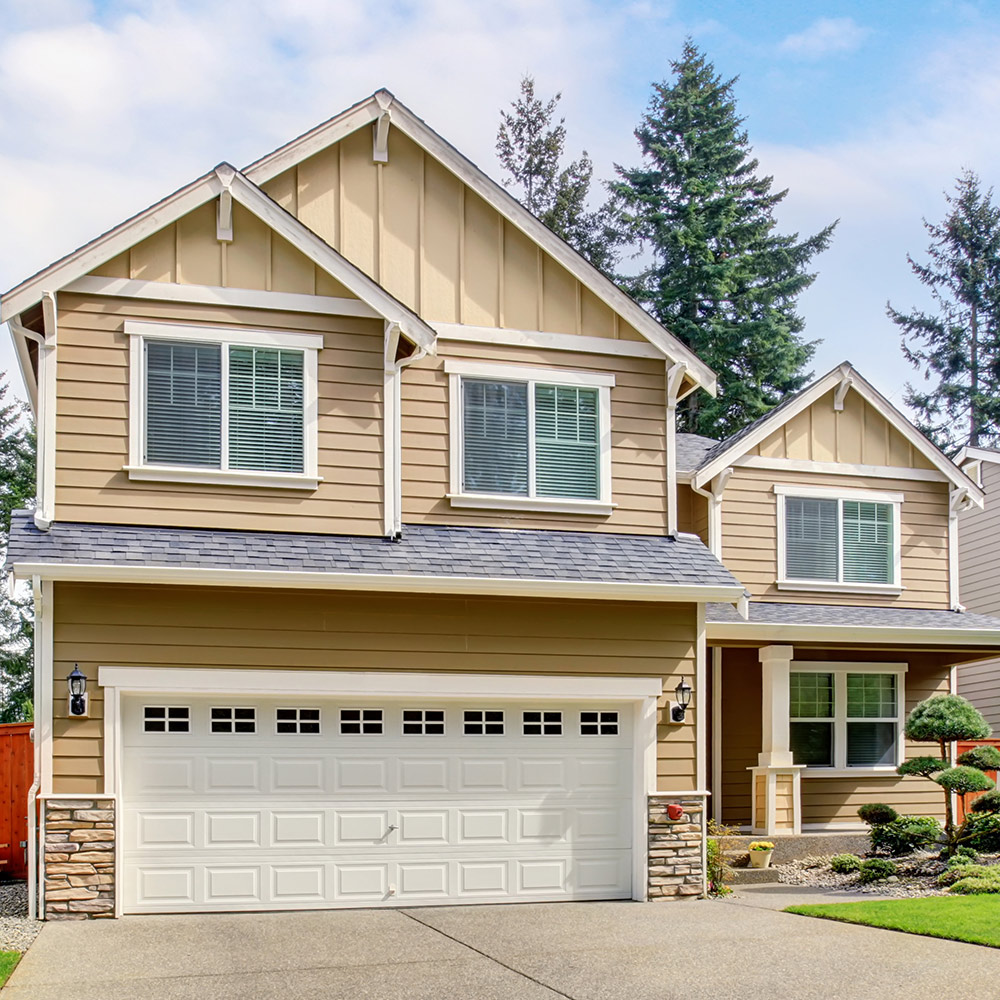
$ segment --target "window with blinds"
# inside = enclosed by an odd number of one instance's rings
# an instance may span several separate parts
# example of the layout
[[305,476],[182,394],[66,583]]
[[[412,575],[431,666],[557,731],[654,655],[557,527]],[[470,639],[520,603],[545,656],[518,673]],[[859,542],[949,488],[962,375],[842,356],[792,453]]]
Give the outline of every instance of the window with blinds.
[[784,496],[784,579],[866,584],[895,584],[895,512],[893,503]]
[[855,673],[847,669],[835,671],[791,671],[789,679],[790,746],[795,764],[809,767],[844,768],[894,767],[898,761],[901,734],[900,701],[901,674],[873,672]]
[[600,397],[597,388],[524,382],[509,382],[462,378],[462,488],[464,492],[546,498],[595,499],[601,498],[601,424]]
[[221,344],[147,340],[145,344],[145,461],[151,464],[288,473],[304,472],[304,353],[299,350]]

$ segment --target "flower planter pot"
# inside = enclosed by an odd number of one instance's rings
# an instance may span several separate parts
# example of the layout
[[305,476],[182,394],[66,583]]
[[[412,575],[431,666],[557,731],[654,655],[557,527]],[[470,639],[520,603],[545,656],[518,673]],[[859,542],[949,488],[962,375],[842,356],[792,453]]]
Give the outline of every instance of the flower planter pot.
[[770,866],[771,859],[773,852],[772,850],[763,851],[757,850],[749,851],[750,867],[757,869],[762,869]]

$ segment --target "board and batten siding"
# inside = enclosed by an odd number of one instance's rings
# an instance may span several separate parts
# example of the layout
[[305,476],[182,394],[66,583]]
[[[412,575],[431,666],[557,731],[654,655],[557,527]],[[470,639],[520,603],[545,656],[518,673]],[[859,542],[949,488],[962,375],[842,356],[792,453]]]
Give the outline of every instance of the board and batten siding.
[[[807,603],[911,607],[949,610],[948,515],[948,483],[941,482],[800,472],[736,466],[725,490],[722,505],[723,563],[750,590],[755,600]],[[894,492],[905,495],[901,510],[901,571],[903,590],[900,595],[809,592],[778,588],[777,503],[774,484]]]
[[[1000,557],[1000,464],[983,461],[981,468],[981,483],[987,496],[983,511],[976,508],[959,515],[960,602],[970,611],[1000,617],[1000,576],[997,572],[997,562]],[[1000,731],[1000,659],[960,666],[958,670],[959,693],[970,700],[984,715],[996,733]]]
[[371,129],[363,128],[271,179],[262,186],[271,197],[426,321],[572,334],[637,341],[644,340],[638,332],[530,238],[505,219],[442,164],[397,129],[389,128],[387,163],[373,163]]
[[[665,368],[661,360],[449,341],[439,342],[439,355],[404,369],[401,397],[402,429],[402,510],[404,523],[431,523],[662,534],[666,531]],[[610,373],[616,377],[611,391],[612,501],[617,506],[610,516],[480,510],[473,508],[453,508],[446,496],[450,491],[449,424],[453,402],[449,398],[449,378],[443,367],[448,358],[548,369]]]
[[[54,588],[54,692],[53,745],[56,794],[94,793],[102,790],[104,700],[96,679],[99,666],[254,668],[301,670],[381,670],[650,676],[664,679],[657,753],[658,788],[663,791],[690,791],[695,789],[695,732],[699,717],[696,702],[683,725],[662,725],[673,690],[681,677],[695,675],[696,610],[694,604],[662,604],[276,590],[135,586],[55,583]],[[76,662],[88,677],[91,715],[87,720],[68,719],[65,680]]]
[[[367,535],[382,535],[383,437],[382,433],[383,323],[375,320],[228,307],[91,297],[62,293],[59,297],[59,339],[57,373],[56,464],[56,516],[59,520],[119,524],[182,525],[186,527]],[[125,319],[270,329],[323,334],[325,339],[318,360],[318,466],[323,481],[316,490],[305,490],[130,481],[122,466],[128,465],[129,391],[129,339],[124,332]]]
[[[761,744],[761,675],[757,648],[725,648],[723,655],[722,711],[722,822],[731,825],[749,825],[751,817],[751,772],[746,769],[757,765]],[[943,801],[940,791],[930,780],[917,777],[858,777],[842,778],[803,777],[801,785],[802,824],[860,824],[856,809],[867,803],[885,802],[902,814],[943,817]],[[907,714],[921,701],[935,694],[948,693],[950,668],[940,663],[940,657],[882,649],[865,651],[797,650],[796,659],[843,661],[847,667],[849,659],[909,663],[904,682]],[[906,741],[905,757],[925,756],[933,750],[930,745]]]

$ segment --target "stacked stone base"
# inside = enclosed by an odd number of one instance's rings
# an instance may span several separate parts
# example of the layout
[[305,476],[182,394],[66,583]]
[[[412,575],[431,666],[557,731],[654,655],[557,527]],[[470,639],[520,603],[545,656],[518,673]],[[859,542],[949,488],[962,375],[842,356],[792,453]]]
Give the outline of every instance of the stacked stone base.
[[43,850],[44,872],[44,914],[46,919],[83,919],[115,916],[115,804],[113,799],[95,798],[52,798],[44,801],[44,839]]
[[[703,845],[704,837],[705,802],[703,798],[664,794],[648,796],[648,899],[653,900],[687,898],[701,896],[704,892]],[[672,804],[679,805],[683,811],[679,820],[670,820],[667,807]]]

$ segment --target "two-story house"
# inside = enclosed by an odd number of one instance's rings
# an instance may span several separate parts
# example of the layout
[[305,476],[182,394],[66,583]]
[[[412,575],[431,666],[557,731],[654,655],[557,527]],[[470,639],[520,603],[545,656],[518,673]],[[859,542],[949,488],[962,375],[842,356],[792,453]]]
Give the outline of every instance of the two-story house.
[[675,435],[676,405],[691,392],[714,391],[714,375],[694,354],[384,90],[239,172],[225,163],[0,297],[38,417],[38,508],[14,518],[7,571],[35,591],[36,783],[41,819],[32,885],[44,916],[699,895],[703,891],[705,803],[724,819],[772,832],[849,821],[858,802],[876,797],[925,812],[932,806],[918,784],[893,778],[906,706],[949,683],[954,663],[1000,652],[1000,623],[954,613],[953,511],[982,492],[852,371],[837,371],[734,439],[720,444]]

